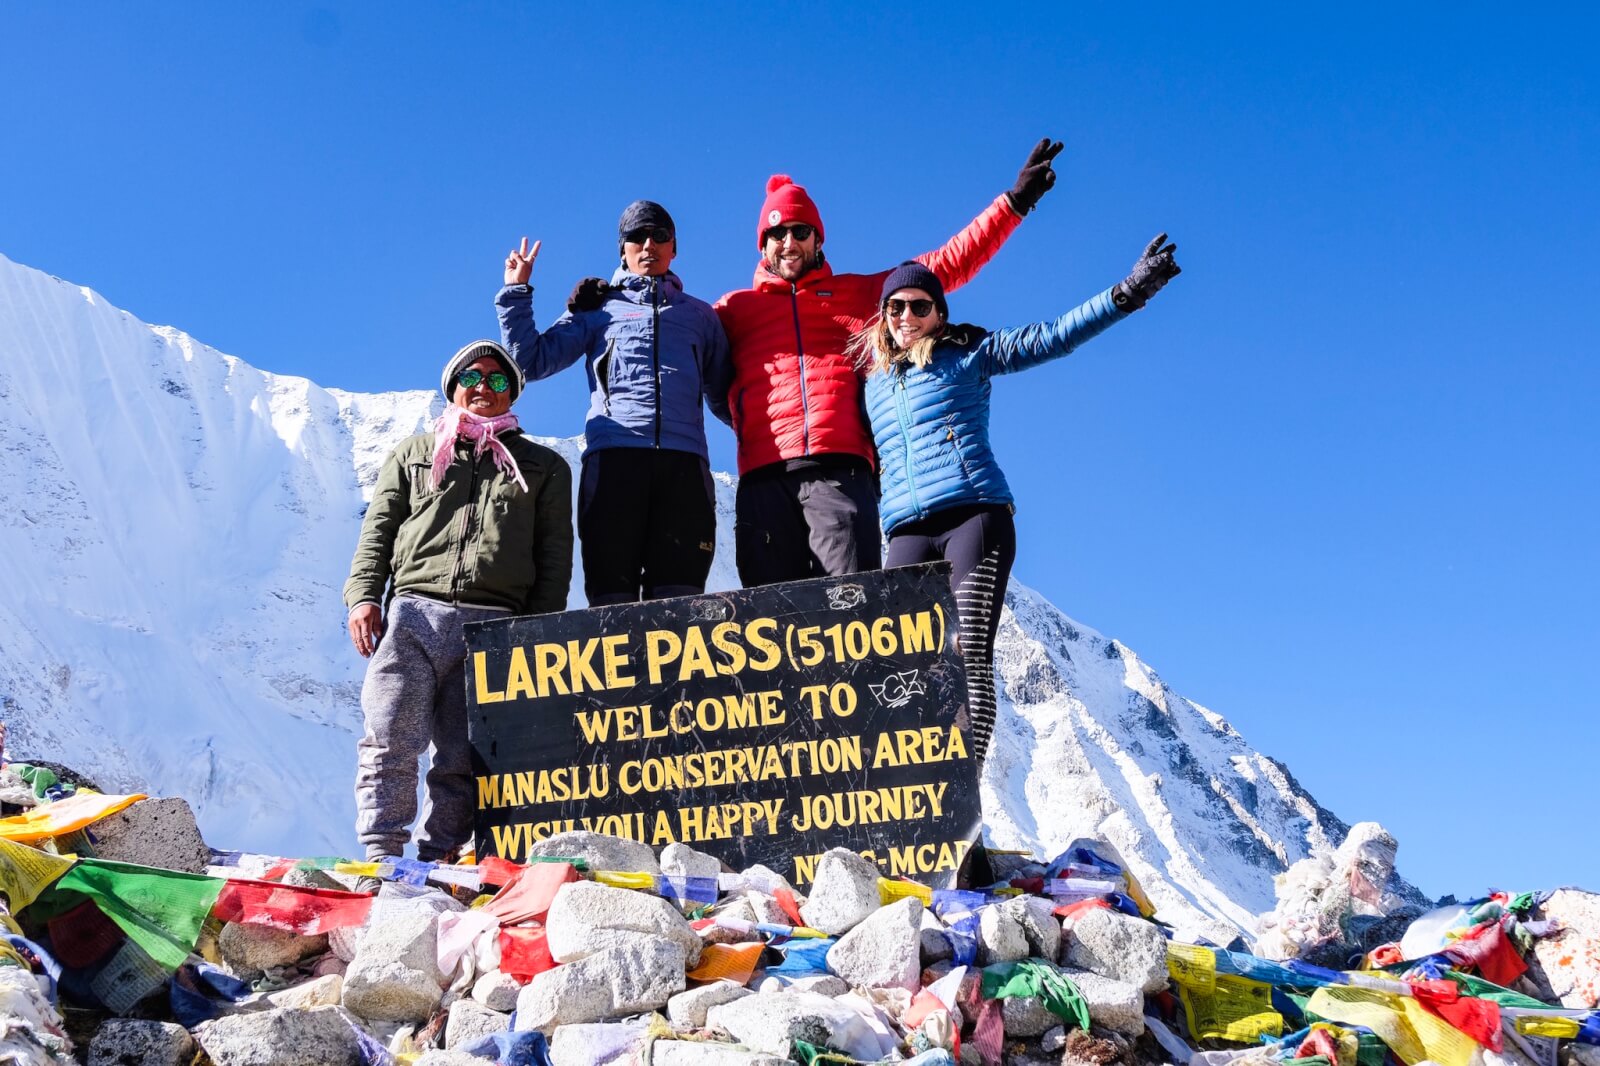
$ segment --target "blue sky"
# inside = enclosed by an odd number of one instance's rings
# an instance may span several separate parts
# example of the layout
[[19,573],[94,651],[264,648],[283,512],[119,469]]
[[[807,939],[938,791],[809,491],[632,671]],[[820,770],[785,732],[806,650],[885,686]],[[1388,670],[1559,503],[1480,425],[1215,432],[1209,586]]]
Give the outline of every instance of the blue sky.
[[[791,172],[820,203],[836,269],[874,271],[938,245],[1011,183],[1028,147],[1046,133],[1065,141],[1056,188],[979,279],[951,298],[954,317],[997,327],[1053,316],[1121,278],[1148,237],[1169,230],[1185,272],[1145,310],[1064,362],[996,383],[994,442],[1019,498],[1019,576],[1079,620],[1126,642],[1181,692],[1221,713],[1345,820],[1380,819],[1400,839],[1402,868],[1430,894],[1600,883],[1600,858],[1581,827],[1592,822],[1597,731],[1591,671],[1600,658],[1596,415],[1600,156],[1599,16],[1587,5],[1510,18],[1503,7],[1175,10],[1130,6],[766,5],[579,7],[498,4],[272,5],[6,5],[0,9],[0,253],[88,286],[147,321],[175,325],[260,367],[354,390],[432,388],[450,350],[495,328],[491,302],[505,252],[523,234],[542,239],[535,308],[548,319],[576,278],[612,269],[616,215],[636,196],[663,201],[679,221],[679,275],[705,299],[749,282],[763,180]],[[518,410],[535,433],[578,434],[585,404],[576,370],[534,389]],[[714,460],[731,467],[731,439],[717,430]]]

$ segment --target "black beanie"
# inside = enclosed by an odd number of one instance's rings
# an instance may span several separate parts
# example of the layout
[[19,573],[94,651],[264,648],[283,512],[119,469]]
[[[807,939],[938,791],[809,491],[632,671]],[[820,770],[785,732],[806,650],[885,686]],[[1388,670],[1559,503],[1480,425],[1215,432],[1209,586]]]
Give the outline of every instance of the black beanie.
[[880,309],[885,305],[893,293],[901,289],[910,288],[921,289],[930,295],[942,319],[949,320],[948,308],[943,287],[936,274],[924,265],[915,261],[906,261],[892,271],[885,280],[880,297]]
[[669,212],[660,204],[646,200],[636,200],[625,208],[618,222],[619,255],[628,233],[648,227],[664,227],[672,231],[676,236],[676,226]]

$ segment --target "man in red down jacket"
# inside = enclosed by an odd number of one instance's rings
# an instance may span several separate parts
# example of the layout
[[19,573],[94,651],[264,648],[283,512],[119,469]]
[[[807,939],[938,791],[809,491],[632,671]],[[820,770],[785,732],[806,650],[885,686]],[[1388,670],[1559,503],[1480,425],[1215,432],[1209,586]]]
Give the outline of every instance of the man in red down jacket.
[[[756,232],[762,256],[751,287],[726,294],[715,306],[728,337],[735,376],[728,398],[737,440],[739,474],[735,522],[737,568],[745,587],[877,569],[881,564],[881,541],[872,437],[863,414],[861,372],[845,347],[876,313],[887,269],[871,275],[835,273],[823,256],[824,229],[819,211],[803,187],[784,174],[770,177]],[[1063,146],[1046,138],[1032,150],[1014,185],[940,248],[916,258],[936,274],[947,292],[966,284],[987,263],[1054,182],[1052,161]]]

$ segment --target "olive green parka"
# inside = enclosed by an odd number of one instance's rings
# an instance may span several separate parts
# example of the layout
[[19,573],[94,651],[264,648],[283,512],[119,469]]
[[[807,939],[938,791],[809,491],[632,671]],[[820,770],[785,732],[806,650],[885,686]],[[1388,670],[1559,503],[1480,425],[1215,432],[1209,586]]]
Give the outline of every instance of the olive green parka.
[[565,610],[572,571],[573,539],[570,466],[559,454],[516,431],[500,435],[527,484],[526,490],[499,470],[487,450],[474,461],[471,441],[457,441],[454,458],[437,490],[429,484],[434,434],[422,433],[404,440],[390,453],[380,474],[364,521],[343,595],[348,611],[365,602],[386,605],[385,589],[393,582],[389,596],[411,593],[446,602],[503,608],[522,615]]

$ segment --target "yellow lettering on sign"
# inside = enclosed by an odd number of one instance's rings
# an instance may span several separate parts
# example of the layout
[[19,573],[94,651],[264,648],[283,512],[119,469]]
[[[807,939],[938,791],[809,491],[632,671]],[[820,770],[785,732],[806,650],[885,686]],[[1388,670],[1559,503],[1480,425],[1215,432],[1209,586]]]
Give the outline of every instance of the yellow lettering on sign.
[[473,654],[473,667],[476,701],[478,705],[504,701],[505,693],[500,690],[493,690],[489,688],[486,662],[487,657],[485,652],[479,651]]
[[799,810],[789,818],[791,827],[798,832],[889,822],[939,818],[943,813],[943,800],[949,782],[934,783],[802,796]]

